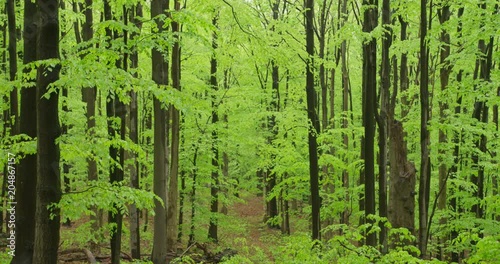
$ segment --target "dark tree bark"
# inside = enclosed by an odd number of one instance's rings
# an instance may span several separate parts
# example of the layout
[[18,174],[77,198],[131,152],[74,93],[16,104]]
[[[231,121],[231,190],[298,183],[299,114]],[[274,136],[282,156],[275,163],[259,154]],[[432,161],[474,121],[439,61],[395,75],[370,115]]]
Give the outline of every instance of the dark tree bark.
[[[166,190],[167,182],[167,173],[165,163],[167,158],[166,151],[167,140],[166,129],[166,123],[167,119],[166,112],[158,98],[153,98],[154,110],[154,172],[153,187],[154,193],[163,201],[163,206],[159,201],[155,200],[155,212],[154,227],[153,248],[151,260],[155,264],[162,264],[166,262],[167,252],[167,224],[166,220],[167,216],[166,210],[167,204]],[[168,64],[164,55],[160,50],[153,48],[152,53],[153,81],[159,85],[168,85]],[[159,32],[163,32],[164,22],[156,18],[158,15],[165,14],[169,7],[169,0],[152,0],[151,5],[151,16],[155,21]]]
[[[349,120],[348,116],[349,108],[350,80],[347,62],[347,42],[345,39],[341,44],[340,50],[342,90],[342,120],[341,127],[345,131],[342,136],[344,148],[347,150],[349,149],[349,134],[348,132]],[[349,174],[346,168],[342,172],[342,186],[346,194],[345,201],[349,201]],[[339,20],[342,28],[347,21],[348,16],[347,9],[347,0],[342,0],[341,3],[341,10],[340,10],[342,18]],[[349,212],[347,202],[345,207],[341,214],[340,223],[348,225],[349,223]],[[345,164],[349,164],[346,154],[343,159]]]
[[427,254],[428,230],[428,214],[430,191],[430,182],[431,178],[430,169],[430,160],[429,153],[430,135],[427,127],[429,120],[429,98],[428,83],[429,79],[428,72],[428,49],[426,40],[427,34],[427,0],[421,0],[420,27],[420,100],[421,115],[420,124],[420,133],[421,161],[420,168],[419,191],[419,196],[418,200],[419,204],[419,227],[418,244],[422,258],[426,258]]
[[[82,90],[82,98],[86,105],[86,112],[87,124],[86,131],[89,141],[91,142],[95,141],[94,137],[96,124],[95,119],[95,115],[97,92],[96,87],[84,87]],[[82,24],[82,37],[83,41],[90,41],[93,37],[93,31],[92,27],[93,23],[93,7],[92,9],[93,1],[91,0],[86,0],[84,6],[83,3],[79,6],[85,16],[85,20]],[[96,160],[92,157],[87,157],[87,179],[90,181],[96,181],[98,177],[97,165]],[[95,206],[94,208],[90,209],[95,213],[89,217],[92,222],[92,229],[96,235],[99,228],[100,213]],[[90,251],[95,254],[99,252],[99,248],[96,242],[90,242]]]
[[[390,124],[389,156],[390,164],[390,173],[391,177],[390,186],[389,203],[388,218],[393,228],[407,228],[413,235],[415,232],[414,226],[415,212],[415,198],[416,170],[414,164],[407,160],[407,150],[402,123],[393,119]],[[391,244],[391,248],[403,245],[409,245],[411,241],[400,240],[394,236],[394,244]]]
[[[179,195],[178,186],[179,162],[180,130],[180,111],[174,106],[172,104],[170,109],[172,121],[171,129],[172,133],[171,144],[171,160],[168,184],[167,225],[167,250],[170,252],[176,252],[176,247],[178,224],[178,199]],[[180,58],[180,31],[179,22],[174,19],[171,23],[172,31],[174,39],[174,43],[172,49],[172,65],[171,69],[172,81],[172,86],[174,89],[181,90],[180,79],[181,75]],[[180,10],[180,0],[174,0],[174,9],[176,12]]]
[[[216,242],[218,241],[218,226],[217,215],[219,211],[218,206],[219,200],[218,195],[220,182],[219,181],[219,159],[218,136],[218,132],[216,126],[219,120],[218,113],[217,95],[218,87],[217,70],[218,72],[218,64],[216,56],[217,44],[217,32],[212,32],[212,47],[214,52],[210,61],[210,84],[213,91],[212,100],[212,118],[211,122],[214,127],[212,131],[212,159],[211,186],[210,190],[211,196],[211,214],[208,233],[208,238]],[[218,13],[212,20],[212,24],[216,29],[218,26]]]
[[[374,163],[375,165],[374,152],[375,122],[376,82],[377,63],[376,60],[376,50],[377,46],[376,39],[372,38],[371,40],[363,44],[363,82],[364,103],[363,107],[364,127],[365,132],[364,139],[364,181],[364,189],[365,195],[364,199],[365,219],[367,223],[373,224],[375,222],[367,216],[375,214],[375,178]],[[376,0],[364,0],[362,5],[366,6],[364,13],[363,32],[371,32],[377,25],[377,17],[378,12],[377,7],[378,5]],[[371,232],[371,227],[366,236],[366,244],[370,246],[376,246],[377,242],[375,232]]]
[[[119,101],[114,91],[108,91],[108,96],[106,104],[106,114],[108,119],[107,123],[108,129],[108,136],[110,140],[114,140],[118,134],[123,141],[124,139],[125,121],[126,109],[122,102]],[[120,263],[121,249],[122,221],[123,217],[118,207],[114,204],[114,209],[108,212],[108,223],[113,224],[116,226],[112,232],[110,240],[111,254],[111,263],[116,264]],[[109,148],[110,163],[109,168],[109,180],[112,185],[123,180],[124,173],[122,168],[124,163],[124,149],[112,144]],[[104,20],[109,21],[113,20],[112,12],[109,0],[103,0],[104,8]],[[111,48],[110,40],[118,37],[118,32],[109,28],[106,28],[106,36],[108,39],[108,48]],[[119,116],[120,122],[120,129],[115,128],[112,119]],[[121,58],[114,63],[117,68],[121,68]],[[119,163],[121,166],[115,166],[115,162]],[[126,36],[124,36],[124,40],[126,41]],[[125,66],[126,60],[123,60]]]
[[[130,207],[130,212],[129,221],[131,258],[138,259],[141,259],[140,236],[140,226],[139,211],[133,203]],[[138,109],[137,93],[133,90],[130,90],[130,96],[131,100],[130,105],[129,123],[130,137],[131,141],[136,144],[139,144]],[[140,175],[139,164],[137,158],[137,154],[134,152],[130,152],[133,163],[130,167],[130,175],[131,187],[138,189],[140,188],[139,181]],[[142,23],[140,19],[143,15],[142,8],[142,4],[139,3],[131,9],[130,16],[130,22],[131,20],[140,31],[142,28]],[[132,50],[130,57],[130,69],[138,69],[138,54],[137,50]],[[137,37],[137,33],[130,35],[130,39],[133,40]],[[136,72],[133,77],[138,77]]]
[[[385,30],[382,41],[382,46],[381,69],[380,75],[381,79],[380,96],[380,112],[376,117],[379,129],[379,142],[378,140],[379,150],[378,164],[379,170],[379,179],[378,183],[379,187],[378,191],[379,195],[379,217],[388,217],[387,196],[387,141],[389,126],[388,128],[389,121],[392,116],[390,105],[391,68],[390,61],[389,50],[392,44],[391,15],[390,0],[383,0],[382,5],[382,24]],[[382,253],[388,253],[387,229],[384,222],[382,220],[379,224],[380,231],[379,242]]]
[[309,165],[310,179],[311,204],[312,206],[312,240],[320,240],[320,211],[321,203],[319,193],[318,149],[317,140],[317,136],[320,131],[320,125],[316,110],[317,100],[314,85],[314,64],[313,60],[314,52],[314,0],[305,0],[305,20],[306,42],[306,50],[309,56],[306,62],[306,87],[307,105],[308,119],[312,126],[308,130]]
[[[407,116],[409,107],[409,102],[407,97],[406,92],[409,86],[408,67],[408,61],[406,52],[401,54],[400,71],[400,90],[402,95],[401,98],[401,118],[405,118]],[[401,26],[400,33],[400,37],[401,41],[407,40],[407,32],[408,22],[406,22],[402,16],[398,17]]]
[[[451,64],[447,61],[450,54],[450,33],[444,28],[443,28],[440,35],[441,46],[440,59],[442,66],[440,70],[440,80],[441,90],[444,94],[448,86],[450,73],[451,73]],[[446,210],[447,202],[447,187],[448,169],[444,161],[445,156],[447,155],[445,149],[439,149],[440,162],[439,169],[439,190],[438,210]],[[450,19],[450,6],[446,4],[438,10],[440,24],[443,25]],[[440,100],[439,107],[440,123],[445,123],[447,119],[447,113],[449,106],[446,100]],[[444,144],[448,141],[444,129],[439,129],[439,140],[440,146]],[[444,247],[439,247],[439,259],[444,260],[445,256]],[[440,225],[445,225],[448,220],[444,217],[439,220]],[[441,243],[443,246],[446,238],[442,236]]]
[[[319,50],[318,55],[321,61],[319,68],[319,82],[321,90],[321,132],[322,132],[328,129],[330,125],[329,118],[333,118],[333,116],[329,117],[330,112],[328,111],[329,103],[329,97],[328,72],[324,62],[323,61],[327,56],[327,40],[330,27],[330,12],[333,0],[328,1],[324,0],[320,7],[320,14],[317,23],[319,28],[318,33]],[[332,172],[332,166],[326,165],[322,165],[320,177],[322,179],[327,179]],[[323,186],[324,193],[333,193],[333,184],[328,183]],[[334,219],[330,216],[322,221],[322,226],[328,226],[333,224]],[[333,234],[331,231],[323,233],[323,239],[327,241],[332,238]],[[333,148],[329,150],[331,155]],[[331,179],[325,182],[332,182]],[[289,227],[287,227],[288,231]]]
[[[36,197],[32,194],[36,193],[37,171],[37,154],[27,154],[20,161],[18,168],[18,175],[16,183],[16,199],[17,203],[16,216],[16,227],[23,227],[16,230],[16,253],[11,263],[32,263],[34,242],[35,226],[35,209]],[[25,134],[33,139],[37,136],[37,104],[36,87],[27,85],[35,81],[28,78],[30,69],[25,68],[23,71],[23,81],[24,87],[21,91],[20,124],[20,134]],[[29,0],[24,0],[24,30],[23,39],[24,43],[23,54],[23,64],[26,65],[36,60],[36,54],[37,50],[36,39],[38,29],[36,23],[36,15],[37,11],[36,4]]]
[[[9,41],[8,45],[9,61],[9,81],[15,81],[18,67],[17,66],[17,50],[16,43],[17,45],[16,31],[15,2],[14,0],[7,0],[6,4],[8,21],[8,36]],[[19,124],[18,119],[18,92],[16,87],[14,87],[10,93],[9,121],[9,125],[11,130],[11,135],[16,135],[17,133]]]
[[[271,73],[272,83],[271,94],[272,94],[270,103],[268,107],[269,114],[267,118],[267,128],[269,131],[269,135],[267,138],[267,143],[272,145],[278,134],[278,128],[276,124],[276,113],[279,112],[279,67],[274,59],[271,62]],[[266,199],[266,215],[265,219],[269,228],[280,228],[279,223],[277,223],[275,218],[279,216],[278,204],[278,200],[275,194],[270,200]],[[272,193],[277,183],[277,177],[274,168],[276,161],[276,156],[273,152],[270,157],[271,161],[271,165],[265,171],[266,194]],[[280,1],[270,2],[272,12],[272,17],[275,22],[279,20],[279,11]],[[275,33],[275,26],[271,26],[270,30]],[[275,43],[272,47],[276,47]]]
[[197,162],[199,146],[199,143],[192,147],[194,147],[193,161],[192,163],[193,167],[192,174],[192,187],[190,195],[191,209],[191,220],[189,238],[188,243],[189,247],[195,243],[195,231],[196,223],[195,225],[196,209],[196,205],[195,207],[196,199],[197,175],[198,171]]
[[[58,95],[52,92],[46,97],[50,85],[59,79],[60,64],[53,67],[49,70],[48,66],[43,65],[38,68],[37,75],[37,153],[37,172],[35,224],[35,240],[33,256],[33,263],[57,263],[58,256],[60,216],[58,209],[49,209],[48,206],[54,203],[58,203],[61,197],[61,187],[59,165],[59,148],[55,141],[60,135],[58,112]],[[57,0],[38,0],[38,13],[44,20],[40,21],[37,39],[37,60],[59,59],[59,21],[58,10],[59,4]]]

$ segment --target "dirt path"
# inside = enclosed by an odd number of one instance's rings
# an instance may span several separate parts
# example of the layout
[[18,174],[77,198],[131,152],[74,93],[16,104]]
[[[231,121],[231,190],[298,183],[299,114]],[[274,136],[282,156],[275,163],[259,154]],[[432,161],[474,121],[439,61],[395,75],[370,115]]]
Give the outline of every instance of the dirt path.
[[[246,199],[246,203],[238,203],[234,204],[232,210],[238,218],[239,218],[247,224],[248,237],[246,237],[247,243],[249,247],[260,248],[268,257],[272,262],[273,260],[272,253],[271,253],[268,239],[270,235],[273,236],[278,236],[280,231],[269,229],[263,221],[264,217],[264,204],[263,197],[251,196]],[[267,239],[263,238],[267,236]]]

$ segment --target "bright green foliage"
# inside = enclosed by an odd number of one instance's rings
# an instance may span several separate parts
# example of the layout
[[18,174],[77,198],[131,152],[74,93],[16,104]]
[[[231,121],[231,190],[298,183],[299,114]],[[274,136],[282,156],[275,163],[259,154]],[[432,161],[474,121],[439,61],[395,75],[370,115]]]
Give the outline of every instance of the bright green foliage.
[[[179,11],[160,15],[167,26],[173,19],[181,23],[181,91],[168,86],[157,86],[151,79],[151,49],[156,48],[169,57],[174,38],[168,29],[159,34],[146,1],[134,0],[111,1],[114,14],[119,20],[99,21],[103,3],[94,0],[94,39],[76,44],[73,22],[84,21],[83,13],[72,11],[72,1],[64,0],[66,9],[61,10],[61,77],[52,88],[68,107],[68,112],[60,111],[60,122],[68,126],[68,133],[61,136],[58,141],[61,151],[61,164],[69,165],[69,172],[60,175],[70,180],[70,190],[57,206],[62,209],[62,216],[77,222],[93,214],[92,207],[108,211],[116,206],[125,214],[132,203],[150,216],[155,197],[152,193],[153,131],[147,127],[152,109],[152,99],[154,95],[166,106],[173,105],[182,112],[180,170],[186,177],[183,232],[187,234],[193,221],[196,241],[206,242],[206,226],[211,216],[209,210],[211,159],[211,130],[218,129],[220,149],[229,156],[229,177],[221,177],[220,187],[228,191],[218,199],[227,207],[246,198],[234,194],[262,192],[262,180],[256,176],[258,171],[271,168],[277,178],[277,184],[265,199],[277,198],[299,206],[290,210],[293,235],[268,239],[276,263],[440,263],[416,259],[419,253],[413,245],[399,245],[384,256],[379,249],[362,246],[367,225],[358,225],[362,213],[358,201],[363,195],[363,186],[357,182],[364,163],[360,156],[363,133],[361,110],[362,43],[374,36],[380,45],[384,28],[379,27],[368,35],[361,31],[362,14],[361,1],[349,1],[346,23],[340,28],[340,1],[333,1],[329,15],[325,58],[314,57],[316,76],[322,63],[334,91],[333,108],[327,107],[330,125],[319,134],[320,167],[329,168],[321,173],[322,221],[332,220],[333,224],[322,227],[323,234],[333,232],[334,236],[317,250],[306,233],[311,208],[307,205],[309,196],[307,142],[308,125],[304,90],[306,58],[302,1],[280,1],[280,19],[272,20],[272,1],[262,0],[186,1],[186,6]],[[440,1],[433,1],[429,34],[431,107],[431,156],[432,171],[430,212],[439,193],[438,168],[443,163],[448,169],[447,209],[435,211],[431,222],[429,248],[431,254],[468,251],[467,263],[499,263],[500,203],[498,192],[500,149],[498,129],[492,121],[492,107],[500,105],[500,98],[496,92],[500,84],[498,41],[500,22],[494,1],[486,1],[486,10],[479,8],[476,1]],[[420,164],[418,89],[419,6],[417,1],[391,1],[394,22],[391,27],[394,38],[389,54],[400,64],[402,54],[408,55],[409,89],[397,93],[395,117],[403,123],[408,147],[408,158],[415,164]],[[131,89],[138,94],[139,116],[139,144],[116,135],[110,139],[106,127],[106,95],[114,92],[123,103],[129,104]],[[117,169],[120,165],[109,158],[109,146],[117,146],[136,154],[140,169],[140,190],[129,188],[129,159],[125,164],[125,181],[119,185],[107,184],[110,164]],[[0,108],[2,115],[10,106],[4,98],[14,88],[27,87],[26,78],[35,79],[38,62],[21,66],[16,81],[7,81],[8,62],[1,61]],[[0,154],[13,153],[20,159],[25,153],[36,153],[36,140],[23,135],[9,136],[3,117],[0,121]],[[485,56],[478,51],[478,40],[494,37],[492,80],[485,81],[474,77],[477,59]],[[95,233],[88,221],[75,230],[75,236],[62,233],[68,245],[84,246],[90,241],[102,242],[112,227],[105,226]],[[452,66],[449,87],[441,91],[439,53],[443,47],[438,38],[444,29],[450,33],[451,51],[448,61]],[[242,252],[224,263],[265,263],[270,261],[265,253],[242,238],[234,243]],[[96,126],[91,132],[86,131],[85,105],[82,101],[82,89],[97,87]],[[221,232],[221,244],[233,234],[247,235],[248,229],[236,217],[217,214]],[[345,39],[347,48],[347,61],[350,89],[348,111],[342,112],[342,81],[339,48]],[[126,26],[121,19],[124,5],[130,7],[138,3],[145,7],[140,31],[131,21]],[[271,61],[279,67],[280,94],[278,99],[280,108],[277,112],[268,110],[272,95]],[[389,227],[389,236],[416,243],[414,235],[406,229],[392,229],[388,220],[374,216],[377,223],[381,222]],[[139,68],[124,70],[116,67],[116,62],[133,50],[139,54]],[[472,118],[474,103],[486,99],[490,115],[487,124]],[[477,174],[479,166],[485,169],[484,199],[480,200],[473,195],[478,189],[470,177]],[[219,89],[215,93],[209,84],[211,55],[215,53],[218,64]],[[436,10],[449,3],[452,15],[449,21],[442,25],[437,21]],[[87,181],[87,159],[96,160],[98,169],[98,182]],[[212,97],[218,104],[219,117],[227,115],[227,121],[211,125]],[[270,143],[266,125],[269,115],[275,115],[277,134]],[[106,47],[105,29],[117,29],[121,34]],[[400,18],[409,23],[407,40],[400,40]],[[480,220],[471,212],[473,205],[480,203],[486,215]],[[487,138],[486,153],[478,150],[477,141],[483,135]],[[440,103],[447,103],[446,120],[438,120]],[[218,32],[218,48],[214,51],[211,43],[213,30]],[[123,31],[139,34],[124,44]],[[213,11],[218,11],[219,29],[212,27]],[[349,212],[349,223],[339,223],[339,214]],[[328,0],[317,0],[315,14],[319,13]],[[22,1],[18,1],[18,27],[22,24]],[[447,142],[438,143],[438,130],[445,131]],[[342,175],[344,171],[350,176],[348,186],[343,186]],[[151,240],[151,229],[141,235],[144,240]],[[0,27],[7,21],[3,12],[0,16]],[[281,224],[284,215],[269,220]],[[454,198],[458,201],[456,210],[449,205]],[[68,89],[68,98],[62,98],[62,88]],[[190,198],[193,186],[197,191],[192,203]],[[189,215],[193,206],[197,212],[194,219]],[[458,147],[458,160],[453,157],[454,147]],[[178,263],[193,263],[187,256]],[[478,165],[473,164],[472,155],[478,155]],[[320,100],[321,92],[317,75],[317,93]],[[115,128],[120,128],[119,119],[113,119]],[[465,11],[460,19],[457,14],[462,6]],[[455,240],[449,235],[455,231],[459,235]],[[348,136],[347,147],[343,142],[343,134]],[[348,128],[341,128],[344,120],[348,122]],[[401,116],[401,110],[409,111],[405,117]],[[379,228],[376,224],[371,230],[377,233]],[[460,107],[460,113],[455,113],[455,107]],[[457,173],[450,171],[455,164]],[[23,73],[21,68],[33,70]],[[462,32],[456,32],[460,24]]]

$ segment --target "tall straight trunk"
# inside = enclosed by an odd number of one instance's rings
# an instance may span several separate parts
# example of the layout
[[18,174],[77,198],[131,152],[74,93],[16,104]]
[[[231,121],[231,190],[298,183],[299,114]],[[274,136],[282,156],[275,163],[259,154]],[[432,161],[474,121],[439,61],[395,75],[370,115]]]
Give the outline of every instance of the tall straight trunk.
[[[364,198],[365,220],[367,223],[374,224],[373,218],[368,218],[369,215],[375,215],[375,174],[374,167],[375,163],[374,152],[375,125],[376,99],[376,74],[377,70],[376,53],[377,44],[375,38],[363,44],[363,82],[364,103],[363,107],[364,127],[365,134],[364,137],[364,178],[365,182],[364,187],[365,196]],[[377,19],[378,13],[376,0],[364,0],[362,5],[366,6],[364,14],[363,32],[371,32],[377,25]],[[377,243],[376,234],[370,227],[367,231],[366,240],[367,245],[375,247]]]
[[[94,141],[94,136],[95,134],[94,129],[96,125],[95,118],[95,114],[97,91],[96,87],[86,87],[82,89],[82,94],[83,100],[86,104],[86,113],[87,123],[86,132],[90,141]],[[93,2],[92,0],[85,0],[85,8],[81,8],[85,17],[85,21],[82,25],[82,37],[83,41],[90,41],[93,37],[93,31],[92,27],[93,23],[93,10],[92,6]],[[97,162],[92,156],[87,159],[87,179],[90,181],[95,181],[98,179]],[[99,228],[99,212],[95,206],[91,210],[95,213],[89,217],[92,222],[92,229],[94,233],[97,233]],[[90,248],[91,252],[97,253],[99,248],[96,242],[90,242]]]
[[[270,131],[270,135],[267,140],[270,146],[276,138],[278,133],[278,127],[276,124],[276,113],[279,112],[279,68],[273,60],[271,63],[272,70],[271,74],[272,78],[272,97],[270,105],[270,110],[271,114],[268,118],[268,128]],[[277,178],[276,174],[273,170],[276,160],[276,155],[271,153],[271,159],[273,164],[271,168],[267,168],[266,175],[266,194],[272,193],[277,183]],[[267,201],[267,206],[268,210],[267,213],[266,220],[272,219],[279,216],[278,204],[278,200],[276,196]],[[267,222],[269,228],[280,228],[279,224],[275,220]],[[277,7],[276,10],[273,10],[273,14],[278,12]]]
[[[17,43],[16,32],[15,1],[13,0],[7,0],[6,7],[7,9],[9,41],[8,43],[9,63],[9,81],[15,81],[18,67],[17,66]],[[10,93],[9,122],[11,130],[11,135],[17,134],[19,124],[18,119],[18,91],[16,87],[14,87]]]
[[[320,14],[318,19],[319,29],[318,34],[319,48],[319,52],[318,56],[322,62],[319,64],[319,80],[321,91],[321,132],[325,131],[329,126],[329,113],[328,109],[329,105],[328,98],[329,93],[328,78],[328,71],[323,60],[325,59],[326,55],[327,36],[329,24],[330,10],[334,0],[324,1],[321,6]],[[325,179],[328,177],[332,167],[326,164],[322,165],[320,178]],[[333,184],[328,183],[323,186],[324,193],[333,193]],[[328,226],[333,224],[333,217],[328,217],[322,221],[322,226]],[[324,233],[323,238],[326,242],[333,237],[333,232],[329,231]],[[327,182],[332,182],[328,180]]]
[[429,111],[428,70],[428,49],[426,40],[427,34],[427,0],[421,0],[420,27],[420,106],[421,110],[420,127],[420,133],[421,161],[420,168],[419,191],[419,227],[418,244],[422,258],[427,258],[428,226],[428,214],[430,191],[430,182],[431,178],[430,169],[430,159],[429,154],[430,134],[427,125],[429,121]]
[[[106,110],[108,130],[108,139],[113,141],[118,134],[123,141],[124,139],[124,132],[126,109],[123,104],[118,98],[115,91],[109,90],[107,95]],[[122,221],[123,217],[115,203],[113,210],[108,211],[108,223],[115,226],[111,233],[110,243],[111,251],[111,263],[116,264],[120,263],[121,249]],[[112,185],[123,180],[124,150],[111,143],[109,150],[110,161],[109,168],[109,181]],[[113,17],[110,2],[109,0],[104,0],[103,5],[104,20],[109,21],[113,20]],[[108,48],[111,48],[111,40],[118,38],[118,32],[109,28],[106,28],[106,37],[108,37]],[[119,117],[120,121],[120,129],[115,129],[113,120],[115,117]],[[115,65],[117,68],[121,67],[121,59],[117,60]],[[115,162],[121,165],[119,166],[115,166]],[[126,60],[123,59],[124,65],[126,64]],[[126,41],[126,36],[124,36],[124,40]]]
[[[269,135],[267,138],[267,142],[271,145],[276,138],[278,133],[278,127],[276,124],[276,114],[279,110],[279,67],[274,58],[271,62],[271,75],[272,79],[271,100],[268,109],[270,113],[267,118],[267,128],[269,131]],[[265,220],[270,228],[281,228],[275,218],[279,216],[278,199],[276,195],[270,199],[266,199],[266,215]],[[276,156],[273,152],[270,157],[271,161],[271,165],[266,170],[266,177],[265,181],[266,185],[266,194],[272,193],[277,183],[277,177],[274,168],[276,161]],[[274,1],[273,3],[269,2],[271,4],[273,21],[279,21],[279,7],[280,1]],[[271,25],[271,31],[275,33],[275,27]],[[272,45],[276,48],[276,43]]]
[[[180,130],[180,112],[173,104],[171,107],[171,116],[172,120],[171,131],[172,135],[171,144],[171,159],[168,183],[167,206],[167,251],[172,252],[176,252],[176,246],[178,226],[178,185],[179,163]],[[180,81],[181,74],[180,59],[180,31],[179,22],[172,20],[171,24],[174,41],[172,52],[171,68],[172,86],[174,89],[181,90]],[[180,4],[179,0],[174,0],[174,11],[180,11]]]
[[[156,96],[153,100],[154,116],[154,166],[153,189],[154,193],[161,199],[163,205],[157,200],[155,200],[155,210],[153,247],[151,260],[155,264],[162,264],[166,262],[167,254],[167,216],[166,207],[168,206],[166,189],[167,183],[167,173],[165,163],[167,158],[166,151],[167,140],[166,127],[167,118],[166,111],[162,106],[162,103]],[[159,86],[168,84],[168,63],[160,50],[152,48],[152,79]],[[159,32],[163,31],[164,24],[160,19],[156,19],[157,15],[165,14],[169,7],[169,0],[151,0],[151,18],[154,19]]]
[[[35,228],[35,211],[36,197],[32,194],[36,193],[37,171],[37,154],[27,154],[19,160],[18,175],[16,183],[16,199],[17,203],[16,214],[16,227],[23,227],[16,230],[16,253],[11,263],[32,263],[33,255]],[[25,68],[23,71],[23,82],[25,86],[21,89],[20,124],[19,134],[25,134],[32,138],[36,138],[37,134],[37,104],[36,87],[29,84],[35,81],[29,78],[31,69]],[[26,65],[35,61],[37,49],[36,40],[37,32],[36,15],[37,11],[36,4],[29,0],[24,0],[24,9],[23,60],[23,64]]]
[[[345,40],[341,42],[340,52],[342,84],[342,121],[341,126],[344,132],[342,136],[343,140],[343,144],[346,151],[346,153],[349,148],[349,135],[348,131],[349,121],[348,115],[349,109],[349,101],[350,85],[348,68],[347,61],[347,41]],[[350,200],[349,195],[349,174],[347,169],[343,169],[342,174],[342,186],[346,194],[345,199],[346,202]],[[341,11],[342,17],[340,20],[341,27],[343,27],[347,20],[348,15],[347,10],[347,0],[342,0],[341,7]],[[349,212],[347,204],[341,214],[340,222],[347,225],[349,224]],[[345,164],[350,164],[346,154],[343,159]]]
[[[450,54],[450,33],[444,28],[443,28],[440,35],[441,46],[440,59],[442,66],[440,70],[440,82],[442,95],[444,95],[449,83],[449,78],[451,71],[451,64],[447,61]],[[446,210],[447,204],[447,186],[448,170],[444,160],[447,154],[444,149],[439,149],[440,164],[439,167],[439,175],[438,210]],[[450,5],[445,5],[438,11],[440,24],[443,25],[450,19]],[[439,100],[439,107],[440,123],[445,123],[447,118],[446,112],[450,109],[446,100]],[[439,129],[439,146],[444,145],[447,141],[447,137],[444,129]],[[439,259],[444,260],[445,256],[444,247],[439,247]],[[446,225],[447,219],[443,216],[439,221],[440,225]],[[442,237],[440,240],[443,246],[446,238]]]
[[[35,225],[35,240],[33,256],[33,263],[57,263],[59,242],[60,213],[58,209],[48,209],[49,205],[59,202],[61,197],[61,187],[59,167],[59,148],[56,141],[60,134],[58,111],[58,94],[51,92],[48,99],[44,96],[49,90],[49,86],[59,79],[60,64],[49,70],[47,66],[43,65],[38,68],[37,75],[37,118],[37,171]],[[40,25],[37,38],[37,60],[59,59],[59,17],[58,10],[59,4],[57,0],[38,1],[38,14],[45,19]]]
[[312,212],[312,240],[320,240],[320,211],[321,203],[319,193],[318,153],[317,136],[320,131],[320,124],[315,108],[317,104],[314,83],[314,64],[313,60],[314,52],[314,0],[305,0],[305,20],[306,42],[306,50],[309,57],[306,62],[306,87],[307,105],[308,119],[311,125],[308,130],[309,165],[310,179],[310,189]]
[[[492,139],[498,141],[500,131],[499,128],[499,107],[498,103],[493,106],[493,114],[492,121],[496,128],[496,133],[494,138]],[[498,181],[497,177],[492,177],[492,192],[493,196],[495,196],[499,195],[499,188]],[[496,213],[493,216],[496,221],[500,221],[500,214]],[[497,157],[498,153],[498,151],[493,151],[492,156],[493,159]],[[497,89],[496,97],[500,97],[500,85]],[[497,175],[499,174],[500,170],[500,168],[497,168]]]
[[[131,204],[129,209],[130,209],[129,221],[130,241],[131,257],[135,259],[141,259],[140,234],[140,226],[139,211],[135,204]],[[130,134],[129,134],[131,141],[135,144],[139,144],[138,108],[137,93],[131,89],[130,94],[131,102],[130,100],[129,128]],[[130,183],[132,188],[140,189],[139,179],[140,177],[140,169],[136,152],[130,152],[130,157],[133,161],[129,168],[130,172]],[[130,22],[131,20],[140,31],[142,28],[142,23],[140,19],[143,15],[142,10],[142,3],[138,3],[131,9],[130,18]],[[132,50],[130,57],[130,68],[134,70],[138,68],[138,50]],[[130,39],[133,40],[139,35],[136,33],[130,35]],[[138,77],[137,73],[134,73],[134,77]]]
[[[392,44],[391,15],[390,0],[383,0],[382,7],[382,24],[385,30],[382,41],[381,73],[380,102],[380,113],[377,117],[377,121],[379,129],[379,156],[378,160],[379,174],[378,190],[379,194],[379,217],[388,217],[387,184],[387,140],[389,127],[387,127],[392,116],[390,105],[391,69],[389,51]],[[379,242],[383,254],[388,252],[387,229],[382,220],[379,224],[380,231]]]
[[[8,30],[7,26],[4,22],[0,27],[2,34],[2,59],[0,67],[0,72],[7,72],[7,40]],[[7,137],[9,118],[10,114],[9,113],[9,109],[5,108],[2,112],[2,120],[4,125],[2,127],[2,137],[6,138]],[[0,214],[0,232],[4,233],[3,232],[4,220],[4,213],[6,213],[6,209],[3,205]],[[6,191],[7,181],[7,177],[3,177],[2,186],[1,197],[5,197]],[[9,99],[7,95],[2,95],[1,101],[2,100],[7,104]],[[8,175],[8,167],[4,165],[3,175]]]
[[[216,56],[217,44],[217,33],[215,30],[212,34],[212,47],[214,52],[210,61],[210,83],[212,90],[212,119],[211,121],[213,126],[211,147],[212,153],[212,157],[211,186],[210,190],[211,196],[211,214],[208,233],[208,238],[216,242],[218,241],[218,226],[217,215],[219,211],[218,206],[219,201],[218,197],[219,187],[219,163],[218,132],[216,126],[218,123],[218,108],[217,101],[218,82],[217,78],[218,64]],[[218,15],[217,13],[212,20],[212,25],[217,29]]]
[[192,178],[192,187],[190,195],[191,209],[191,217],[190,230],[188,244],[189,246],[193,245],[196,241],[195,240],[195,229],[196,225],[195,221],[196,213],[196,205],[195,207],[196,199],[197,174],[198,172],[197,161],[198,155],[199,145],[195,145],[194,148],[193,160],[192,165],[193,163]]

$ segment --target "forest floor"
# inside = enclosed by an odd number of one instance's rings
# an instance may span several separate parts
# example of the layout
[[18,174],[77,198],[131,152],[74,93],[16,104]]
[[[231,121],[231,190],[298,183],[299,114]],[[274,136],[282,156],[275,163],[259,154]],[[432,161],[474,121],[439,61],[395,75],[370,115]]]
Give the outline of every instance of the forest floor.
[[[273,252],[280,244],[282,238],[281,231],[277,229],[270,229],[264,221],[265,211],[264,198],[250,193],[242,194],[241,200],[228,206],[228,215],[221,219],[219,225],[219,245],[201,243],[208,246],[209,251],[214,253],[223,251],[227,249],[235,250],[238,255],[252,261],[252,263],[274,263]],[[59,263],[69,263],[73,264],[88,263],[88,254],[78,246],[80,243],[62,238],[65,242],[67,250],[61,250]],[[62,226],[62,232],[73,239],[77,238],[73,235],[79,230],[89,218],[84,216],[84,219],[80,219],[71,226]],[[100,263],[109,263],[109,249],[103,248],[103,252],[96,257]],[[146,241],[141,247],[147,251],[151,246],[149,241],[153,237],[148,237],[144,232],[143,237]],[[123,259],[131,258],[124,252]],[[128,251],[128,244],[121,250]],[[149,226],[153,220],[151,216]],[[128,241],[124,237],[123,241]]]
[[[279,230],[268,228],[264,221],[264,202],[263,197],[255,196],[246,197],[245,202],[236,203],[229,207],[229,214],[239,219],[246,229],[246,240],[250,255],[249,257],[255,258],[257,253],[258,254],[264,253],[268,260],[269,261],[273,261],[272,249],[271,245],[275,244],[278,241],[281,234]],[[234,234],[240,236],[242,234]]]

